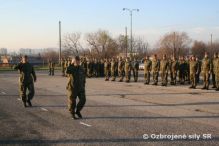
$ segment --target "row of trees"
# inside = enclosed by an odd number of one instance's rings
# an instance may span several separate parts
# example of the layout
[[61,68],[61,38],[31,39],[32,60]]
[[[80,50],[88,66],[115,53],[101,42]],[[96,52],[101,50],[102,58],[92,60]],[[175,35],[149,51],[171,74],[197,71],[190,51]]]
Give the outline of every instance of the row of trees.
[[[129,43],[130,41],[128,36],[122,35],[113,38],[111,34],[107,31],[103,30],[99,30],[99,31],[87,34],[82,37],[81,33],[76,32],[72,33],[68,33],[64,35],[62,42],[62,49],[63,47],[62,56],[67,57],[71,56],[80,55],[92,58],[107,58],[120,55],[126,56],[126,52],[129,53]],[[160,58],[163,54],[174,55],[177,57],[182,56],[187,56],[193,54],[201,59],[206,51],[212,56],[214,52],[219,52],[219,40],[212,43],[207,43],[200,41],[193,40],[189,37],[187,33],[183,32],[171,32],[164,35],[157,43],[156,48],[151,48],[146,40],[140,37],[134,37],[133,42],[133,52],[138,58],[142,58],[146,55],[151,55],[156,53]],[[43,54],[43,57],[58,61],[58,52],[50,51]]]

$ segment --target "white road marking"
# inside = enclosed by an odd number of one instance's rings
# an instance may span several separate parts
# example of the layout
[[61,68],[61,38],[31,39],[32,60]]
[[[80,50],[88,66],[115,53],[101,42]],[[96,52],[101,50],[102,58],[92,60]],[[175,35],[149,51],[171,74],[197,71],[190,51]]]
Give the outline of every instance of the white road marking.
[[7,93],[4,92],[0,92],[5,95]]
[[80,124],[88,127],[90,127],[92,126],[83,122],[80,122]]
[[41,108],[41,110],[45,111],[49,111],[45,108]]

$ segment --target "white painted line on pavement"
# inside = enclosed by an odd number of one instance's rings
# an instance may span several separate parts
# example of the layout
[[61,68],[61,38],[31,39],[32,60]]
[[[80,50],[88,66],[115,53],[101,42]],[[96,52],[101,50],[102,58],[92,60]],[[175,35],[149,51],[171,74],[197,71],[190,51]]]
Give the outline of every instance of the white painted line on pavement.
[[80,124],[88,127],[90,127],[92,126],[83,122],[80,122]]
[[49,111],[45,108],[41,108],[41,110],[45,111]]
[[2,91],[1,93],[5,95],[6,93]]

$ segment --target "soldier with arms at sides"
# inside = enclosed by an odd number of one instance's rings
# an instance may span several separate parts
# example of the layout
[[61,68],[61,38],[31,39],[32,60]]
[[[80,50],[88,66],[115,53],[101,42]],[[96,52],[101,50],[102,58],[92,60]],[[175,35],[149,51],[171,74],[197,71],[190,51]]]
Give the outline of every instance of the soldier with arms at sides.
[[[33,98],[35,93],[34,86],[34,82],[36,82],[36,75],[33,66],[28,62],[28,58],[27,56],[23,56],[21,62],[19,64],[14,67],[14,69],[19,71],[20,72],[19,85],[19,90],[20,96],[23,102],[24,107],[27,107],[26,102],[31,108],[32,104],[31,101]],[[27,93],[27,89],[28,91],[28,96]]]

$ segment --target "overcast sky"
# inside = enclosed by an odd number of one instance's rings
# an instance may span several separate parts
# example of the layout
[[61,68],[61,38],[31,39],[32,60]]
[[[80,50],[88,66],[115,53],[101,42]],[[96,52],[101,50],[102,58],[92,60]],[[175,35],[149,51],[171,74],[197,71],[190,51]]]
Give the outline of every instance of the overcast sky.
[[130,27],[130,17],[128,12],[121,11],[123,7],[130,8],[137,8],[141,11],[133,13],[133,32],[135,36],[141,36],[149,42],[152,48],[161,36],[170,31],[186,31],[192,39],[202,40],[206,42],[210,40],[210,35],[212,32],[214,40],[219,40],[219,0],[0,0],[0,48],[4,47],[15,50],[21,48],[39,48],[58,47],[58,21],[61,20],[62,24],[63,34],[69,32],[80,32],[83,34],[96,31],[99,29],[107,30],[114,36],[125,32],[125,26]]

